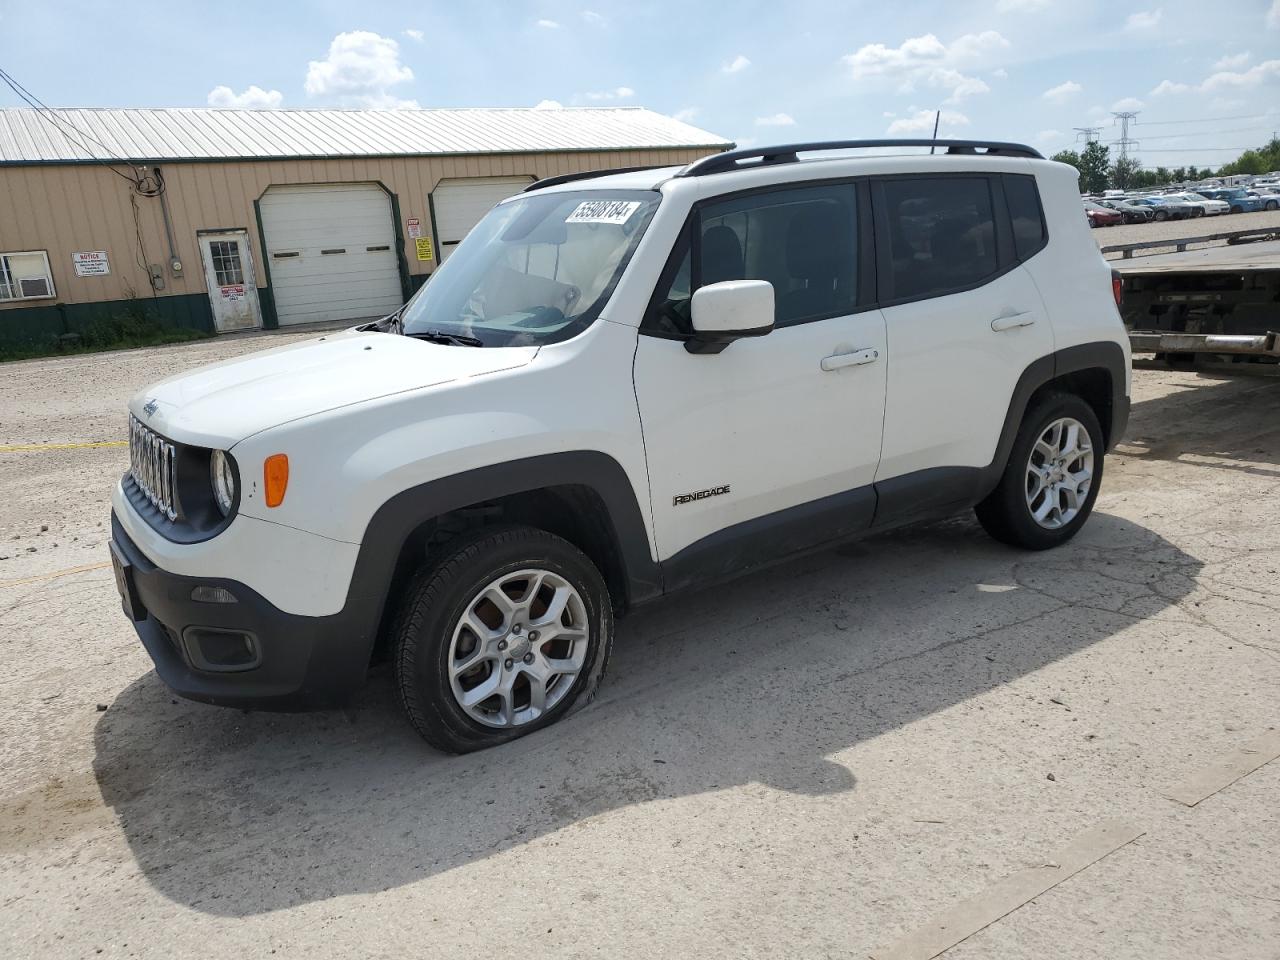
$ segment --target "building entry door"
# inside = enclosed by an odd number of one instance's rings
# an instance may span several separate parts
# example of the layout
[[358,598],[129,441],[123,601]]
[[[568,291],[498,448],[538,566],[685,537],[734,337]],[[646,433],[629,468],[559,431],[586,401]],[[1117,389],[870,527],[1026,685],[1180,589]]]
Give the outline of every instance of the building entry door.
[[218,333],[261,327],[261,312],[250,245],[246,230],[200,233],[199,242],[215,327]]

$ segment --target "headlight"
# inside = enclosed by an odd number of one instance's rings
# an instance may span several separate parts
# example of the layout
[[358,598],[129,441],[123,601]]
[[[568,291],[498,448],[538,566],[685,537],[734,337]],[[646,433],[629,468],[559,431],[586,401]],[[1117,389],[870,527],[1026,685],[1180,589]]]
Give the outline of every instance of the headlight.
[[220,450],[214,450],[210,460],[211,480],[215,502],[224,517],[229,515],[235,502],[236,486],[236,477],[232,461],[228,454]]

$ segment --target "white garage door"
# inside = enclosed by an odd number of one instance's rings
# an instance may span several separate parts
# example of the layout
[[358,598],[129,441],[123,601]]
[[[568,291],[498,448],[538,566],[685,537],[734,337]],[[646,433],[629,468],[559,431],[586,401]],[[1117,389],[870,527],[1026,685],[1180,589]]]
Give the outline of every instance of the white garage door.
[[432,201],[442,261],[491,208],[502,200],[521,192],[534,178],[525,177],[466,178],[441,180],[432,194]]
[[281,325],[385,316],[399,307],[403,299],[396,254],[392,209],[389,196],[375,184],[323,184],[271,187],[259,202],[278,319]]

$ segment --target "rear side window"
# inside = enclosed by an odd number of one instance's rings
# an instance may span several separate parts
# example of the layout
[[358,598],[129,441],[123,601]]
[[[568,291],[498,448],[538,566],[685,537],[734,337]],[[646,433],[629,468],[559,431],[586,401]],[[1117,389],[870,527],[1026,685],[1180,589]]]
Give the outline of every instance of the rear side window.
[[1023,175],[1005,175],[1003,178],[1006,202],[1011,220],[1016,255],[1020,261],[1028,259],[1047,244],[1047,234],[1035,177]]
[[990,186],[987,177],[910,177],[883,181],[881,187],[885,205],[890,243],[892,300],[920,299],[977,286],[998,272],[995,220]]
[[852,184],[827,185],[756,193],[703,205],[693,219],[692,249],[686,249],[660,290],[645,328],[666,334],[691,333],[690,298],[699,287],[728,280],[757,279],[770,281],[775,291],[776,325],[781,326],[852,313],[856,305],[857,253],[856,190]]

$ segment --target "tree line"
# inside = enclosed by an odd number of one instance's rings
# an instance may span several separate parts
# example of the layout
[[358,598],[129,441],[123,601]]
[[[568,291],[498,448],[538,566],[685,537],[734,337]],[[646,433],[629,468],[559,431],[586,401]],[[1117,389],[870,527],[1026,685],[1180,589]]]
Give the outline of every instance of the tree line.
[[1218,177],[1245,174],[1258,175],[1280,169],[1280,138],[1273,137],[1269,143],[1257,149],[1245,151],[1235,160],[1217,169],[1191,166],[1174,168],[1158,167],[1146,170],[1137,158],[1124,157],[1111,161],[1109,147],[1096,141],[1089,143],[1083,151],[1065,150],[1054,155],[1052,159],[1075,167],[1079,171],[1081,188],[1087,193],[1100,193],[1107,189],[1143,189]]

